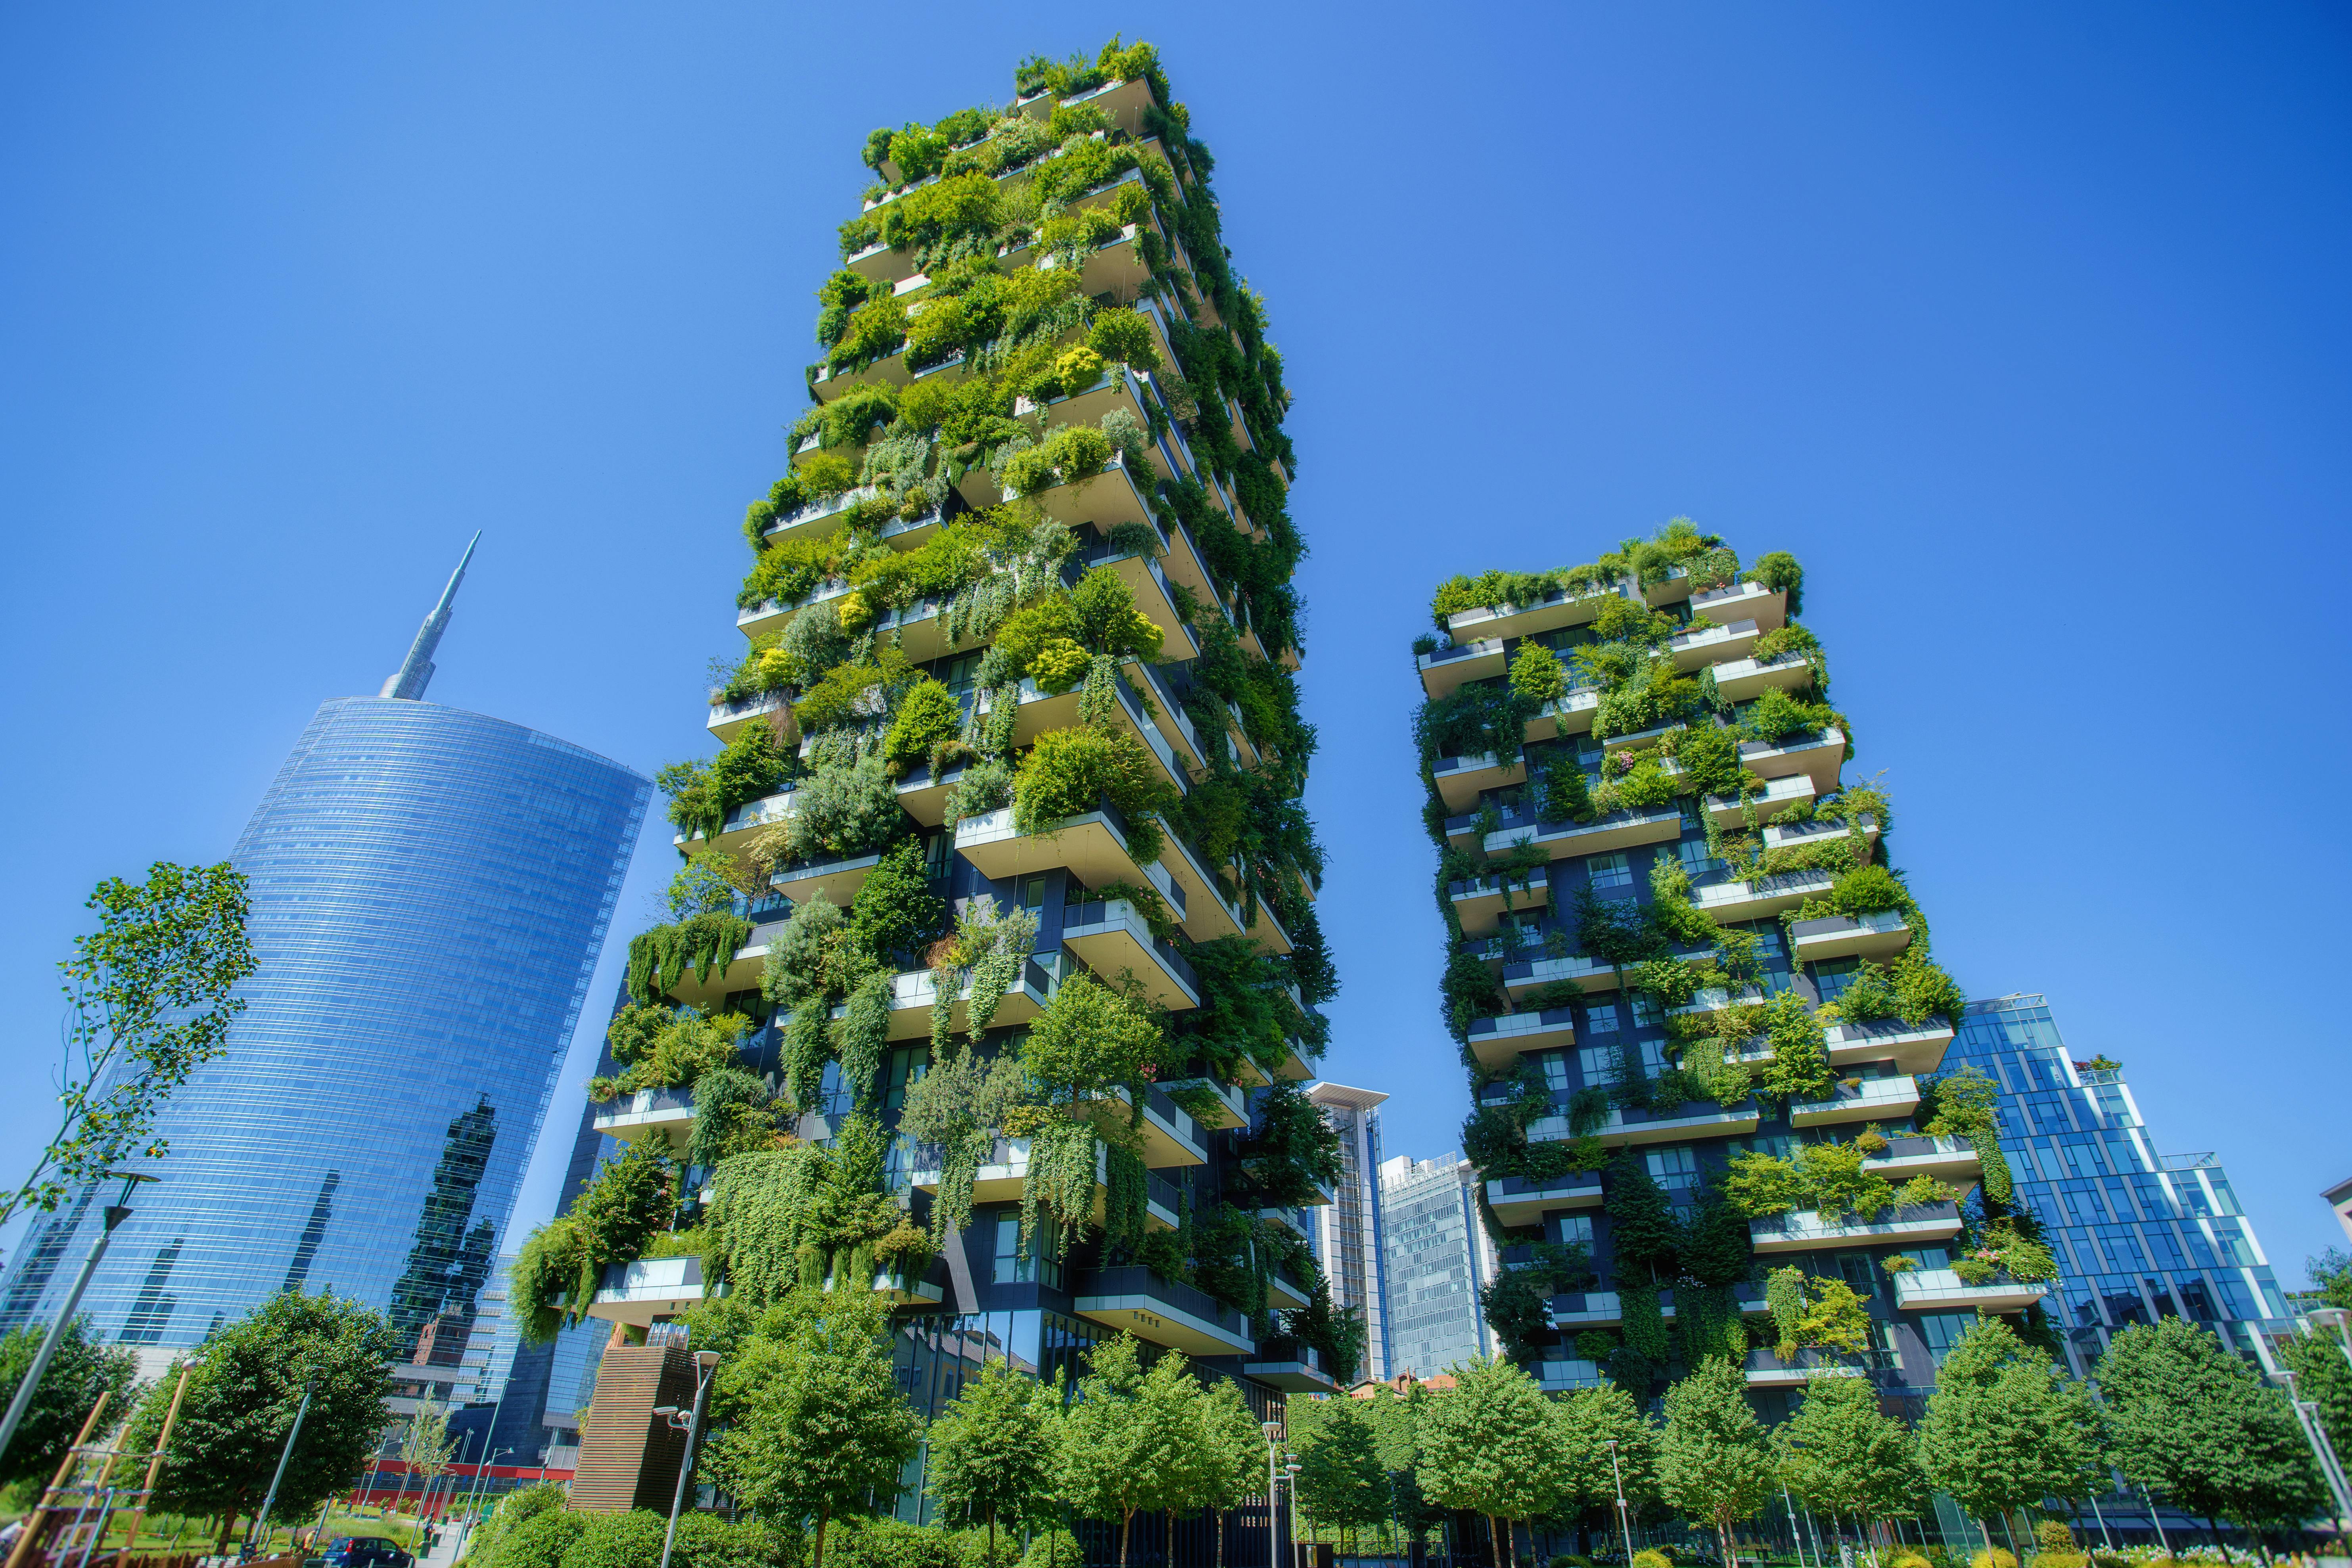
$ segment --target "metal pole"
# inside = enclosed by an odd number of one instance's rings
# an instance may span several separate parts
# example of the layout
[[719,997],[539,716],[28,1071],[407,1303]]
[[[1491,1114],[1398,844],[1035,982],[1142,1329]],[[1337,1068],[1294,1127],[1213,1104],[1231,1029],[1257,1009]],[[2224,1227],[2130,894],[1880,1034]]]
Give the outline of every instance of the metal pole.
[[253,1531],[266,1529],[266,1521],[272,1508],[307,1414],[315,1386],[316,1377],[306,1380],[302,1397],[271,1483],[247,1536],[247,1547],[252,1547]]
[[[1789,1489],[1784,1480],[1783,1485],[1784,1504],[1787,1510],[1796,1552],[1799,1558],[1800,1568],[1807,1568],[1802,1532],[1798,1521],[1797,1513]],[[1631,1555],[1629,1551],[1629,1564]]]
[[686,1440],[659,1568],[668,1568],[677,1520],[693,1469],[694,1451],[704,1415],[709,1389],[719,1356],[716,1352],[701,1352],[695,1354],[698,1376],[694,1405],[685,1424]]
[[19,1568],[37,1540],[57,1492],[61,1489],[111,1396],[110,1393],[101,1392],[73,1444],[61,1460],[48,1489],[39,1500],[39,1504],[28,1517],[6,1561],[5,1568]]
[[2317,1418],[2319,1408],[2316,1403],[2301,1400],[2294,1392],[2294,1373],[2283,1372],[2273,1374],[2284,1384],[2293,1408],[2335,1501],[2338,1520],[2352,1520],[2352,1485],[2347,1485],[2347,1479],[2329,1441]]
[[125,1557],[135,1547],[137,1533],[152,1501],[169,1442],[194,1365],[184,1363],[166,1417],[158,1434],[155,1448],[144,1476],[137,1507],[132,1511],[124,1547]]
[[1629,1568],[1633,1555],[1633,1549],[1630,1531],[1630,1516],[1627,1503],[1622,1492],[1622,1477],[1618,1455],[1619,1440],[1612,1439],[1605,1442],[1611,1455],[1617,1509],[1624,1541]]
[[2108,1551],[2112,1552],[2114,1548],[2112,1538],[2105,1522],[2103,1512],[2099,1508],[2096,1495],[2094,1491],[2089,1498],[2095,1519],[2098,1522],[2104,1544]]
[[121,1201],[104,1209],[102,1233],[95,1239],[29,1370],[25,1375],[0,1424],[0,1453],[5,1453],[29,1408],[34,1395],[55,1352],[65,1328],[70,1322],[80,1300],[108,1248],[112,1233],[133,1213],[126,1205],[135,1184],[157,1178],[110,1172],[104,1174],[125,1180]]

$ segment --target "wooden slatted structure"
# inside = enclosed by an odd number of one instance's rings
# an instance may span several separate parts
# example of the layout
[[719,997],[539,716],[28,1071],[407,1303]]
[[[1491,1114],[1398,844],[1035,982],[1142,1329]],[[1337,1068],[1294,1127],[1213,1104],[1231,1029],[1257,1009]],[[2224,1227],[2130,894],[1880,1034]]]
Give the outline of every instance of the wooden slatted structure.
[[568,1505],[579,1511],[619,1512],[640,1508],[668,1512],[685,1448],[685,1434],[652,1413],[659,1405],[690,1408],[696,1393],[693,1362],[682,1340],[643,1344],[629,1343],[626,1325],[616,1325],[614,1334],[604,1351]]

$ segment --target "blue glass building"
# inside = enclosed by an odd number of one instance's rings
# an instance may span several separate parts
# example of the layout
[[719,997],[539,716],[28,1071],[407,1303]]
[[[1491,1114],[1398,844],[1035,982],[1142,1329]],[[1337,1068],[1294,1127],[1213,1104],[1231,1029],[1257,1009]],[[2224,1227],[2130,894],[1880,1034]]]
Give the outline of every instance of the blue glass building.
[[[469,1326],[588,987],[650,795],[649,782],[620,764],[523,726],[419,700],[463,564],[383,697],[332,700],[318,710],[230,857],[248,879],[258,973],[240,991],[247,1003],[223,1058],[201,1068],[170,1101],[156,1130],[171,1145],[82,1301],[103,1338],[161,1350],[190,1345],[288,1287],[331,1290],[386,1311],[407,1340],[446,1313]],[[34,1231],[0,1296],[0,1330],[52,1311],[99,1217],[84,1203]]]

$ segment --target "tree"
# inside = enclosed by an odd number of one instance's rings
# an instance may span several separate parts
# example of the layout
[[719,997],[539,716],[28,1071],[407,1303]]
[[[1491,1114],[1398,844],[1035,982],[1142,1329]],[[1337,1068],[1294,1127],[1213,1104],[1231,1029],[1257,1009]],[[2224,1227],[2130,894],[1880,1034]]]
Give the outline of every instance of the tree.
[[1797,1411],[1772,1434],[1783,1480],[1808,1506],[1836,1520],[1848,1515],[1865,1521],[1905,1508],[1920,1490],[1910,1436],[1902,1423],[1880,1412],[1876,1391],[1864,1378],[1826,1377],[1811,1380]]
[[2352,1362],[2347,1362],[2340,1338],[2325,1331],[2316,1336],[2296,1336],[2287,1342],[2284,1353],[2290,1369],[2295,1375],[2296,1397],[2318,1404],[2320,1421],[2339,1458],[2352,1451]]
[[1200,1503],[1214,1513],[1216,1525],[1215,1563],[1223,1568],[1226,1516],[1251,1497],[1263,1495],[1267,1476],[1268,1453],[1265,1435],[1242,1397],[1237,1382],[1219,1378],[1210,1389],[1200,1409],[1204,1468]]
[[994,1568],[999,1517],[1017,1522],[1034,1516],[1053,1489],[1063,1388],[1013,1372],[1004,1361],[984,1363],[978,1378],[967,1381],[961,1394],[933,1425],[929,1432],[929,1488],[946,1510],[985,1519],[989,1531],[988,1565]]
[[[215,1551],[225,1548],[238,1517],[261,1503],[301,1403],[306,1380],[314,1380],[311,1399],[273,1505],[277,1518],[299,1518],[352,1480],[375,1449],[384,1425],[385,1367],[398,1347],[383,1317],[348,1300],[283,1292],[212,1335],[190,1375],[152,1506],[162,1510],[215,1515],[221,1521]],[[186,1358],[180,1358],[151,1389],[130,1421],[120,1447],[131,1454],[152,1451]]]
[[896,1386],[885,1330],[887,1302],[872,1293],[850,1291],[815,1300],[795,1296],[768,1309],[720,1363],[710,1412],[715,1433],[704,1448],[699,1470],[740,1502],[765,1514],[816,1520],[811,1568],[822,1568],[826,1531],[835,1514],[864,1515],[896,1500],[901,1470],[921,1443],[922,1425]]
[[[429,1398],[421,1401],[412,1415],[402,1441],[401,1457],[410,1474],[423,1478],[425,1497],[429,1500],[435,1481],[447,1470],[458,1441],[448,1436],[448,1413],[446,1407]],[[403,1492],[407,1484],[404,1476]]]
[[249,909],[244,876],[226,864],[191,868],[156,861],[142,885],[110,878],[100,883],[84,907],[100,910],[98,931],[74,938],[75,955],[58,963],[67,1004],[59,1126],[19,1188],[0,1203],[0,1226],[25,1207],[53,1212],[68,1192],[131,1159],[160,1159],[167,1153],[166,1142],[148,1136],[161,1107],[196,1068],[224,1054],[229,1025],[247,1005],[229,993],[257,967],[246,928]]
[[2342,1248],[2331,1247],[2319,1254],[2306,1258],[2306,1272],[2327,1306],[2352,1309],[2352,1255]]
[[1516,1563],[1516,1536],[1507,1549],[1494,1522],[1498,1519],[1516,1522],[1552,1511],[1567,1490],[1568,1476],[1543,1394],[1524,1371],[1499,1357],[1449,1367],[1457,1386],[1430,1395],[1420,1409],[1415,1429],[1421,1449],[1417,1472],[1423,1496],[1442,1507],[1472,1510],[1486,1515],[1497,1556]]
[[2089,1478],[2099,1462],[2097,1415],[2087,1387],[2063,1375],[2046,1352],[2023,1342],[1999,1319],[1981,1318],[1948,1351],[1917,1435],[1917,1465],[1929,1486],[1948,1492],[1979,1521],[2051,1499],[2079,1500],[2088,1494]]
[[1716,1530],[1725,1563],[1735,1559],[1730,1528],[1738,1521],[1753,1516],[1764,1503],[1775,1479],[1769,1441],[1747,1403],[1745,1373],[1740,1364],[1725,1358],[1708,1358],[1691,1374],[1670,1387],[1663,1402],[1666,1424],[1658,1447],[1658,1477],[1664,1499],[1691,1518],[1705,1520]]
[[1327,1401],[1310,1435],[1298,1441],[1297,1449],[1302,1467],[1297,1481],[1298,1500],[1315,1518],[1348,1531],[1379,1523],[1389,1517],[1391,1501],[1385,1471],[1380,1461],[1372,1429],[1351,1398]]
[[1141,1472],[1155,1459],[1157,1444],[1143,1405],[1139,1343],[1125,1332],[1094,1348],[1089,1372],[1080,1379],[1078,1400],[1065,1415],[1058,1464],[1061,1494],[1080,1517],[1120,1521],[1120,1563],[1126,1563],[1129,1529],[1134,1513],[1147,1502],[1149,1479]]
[[[1565,1460],[1568,1484],[1579,1507],[1601,1506],[1614,1515],[1620,1484],[1630,1512],[1638,1513],[1657,1500],[1657,1433],[1629,1393],[1614,1384],[1576,1390],[1551,1406],[1559,1445]],[[1611,1443],[1615,1442],[1613,1468]]]
[[2254,1370],[2206,1330],[2179,1318],[2166,1318],[2155,1326],[2135,1325],[2114,1337],[2097,1367],[2110,1458],[2130,1480],[2210,1521],[2224,1518],[2252,1530],[2326,1511],[2327,1502],[2305,1441],[2282,1392],[2264,1386]]
[[[128,1349],[105,1347],[90,1337],[90,1319],[83,1314],[66,1323],[34,1400],[0,1460],[0,1487],[34,1478],[45,1481],[53,1472],[100,1393],[110,1394],[110,1409],[119,1415],[136,1385],[136,1354]],[[30,1323],[0,1339],[0,1389],[15,1390],[26,1373],[47,1331],[45,1324]]]

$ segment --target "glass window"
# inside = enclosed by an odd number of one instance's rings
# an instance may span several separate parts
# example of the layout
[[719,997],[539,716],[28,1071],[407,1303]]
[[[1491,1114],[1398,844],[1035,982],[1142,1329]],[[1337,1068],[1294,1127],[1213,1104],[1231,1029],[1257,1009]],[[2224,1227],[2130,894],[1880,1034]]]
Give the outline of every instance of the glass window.
[[1835,1001],[1853,982],[1859,973],[1861,963],[1859,959],[1848,957],[1816,962],[1810,966],[1822,1004],[1828,1004]]
[[1613,1047],[1588,1047],[1579,1048],[1579,1068],[1583,1081],[1587,1086],[1612,1084],[1619,1080],[1619,1057]]
[[896,1047],[890,1050],[886,1060],[884,1085],[884,1108],[887,1111],[903,1109],[907,1089],[924,1076],[928,1069],[929,1047],[926,1044]]
[[1550,1216],[1548,1222],[1551,1229],[1551,1239],[1562,1245],[1581,1244],[1589,1248],[1594,1241],[1594,1225],[1591,1215],[1579,1214],[1561,1214]]
[[1697,1180],[1698,1164],[1695,1148],[1688,1144],[1650,1148],[1644,1155],[1648,1173],[1663,1185],[1694,1185]]
[[1591,856],[1586,862],[1588,876],[1591,887],[1597,890],[1629,887],[1633,886],[1633,876],[1627,856],[1622,853]]
[[[1022,879],[1018,890],[1021,907],[1029,910],[1042,910],[1046,900],[1048,879],[1045,875]],[[1072,882],[1074,889],[1079,885]]]
[[1043,1283],[1058,1289],[1062,1282],[1061,1263],[1043,1257],[1045,1237],[1042,1231],[1031,1237],[1031,1245],[1024,1252],[1020,1244],[1020,1217],[1017,1210],[1001,1213],[997,1221],[992,1276],[996,1283]]
[[955,696],[967,696],[973,689],[982,655],[977,653],[960,657],[945,661],[940,679]]
[[1570,1093],[1572,1088],[1566,1052],[1556,1050],[1538,1053],[1548,1090],[1555,1094]]
[[1710,854],[1706,841],[1703,837],[1681,840],[1677,846],[1677,855],[1683,869],[1694,883],[1701,882],[1722,873],[1726,868],[1724,862]]
[[1588,1005],[1584,1032],[1590,1034],[1613,1033],[1620,1029],[1621,1024],[1617,1005],[1612,1001]]

